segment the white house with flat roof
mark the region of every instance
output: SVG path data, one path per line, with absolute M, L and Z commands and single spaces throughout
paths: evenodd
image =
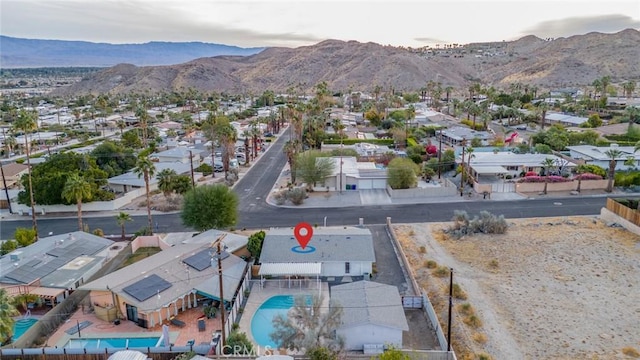
M 473 152 L 470 164 L 472 173 L 476 177 L 484 175 L 510 175 L 517 178 L 523 172 L 539 172 L 543 170 L 543 163 L 547 158 L 552 159 L 556 167 L 561 168 L 562 172 L 568 172 L 577 165 L 553 154 L 518 154 L 511 152 Z M 465 164 L 468 164 L 468 157 L 465 153 Z
M 318 227 L 313 229 L 313 235 L 306 247 L 302 248 L 294 235 L 294 228 L 273 228 L 266 232 L 260 259 L 261 264 L 260 275 L 283 276 L 333 277 L 350 276 L 369 278 L 375 259 L 372 234 L 369 229 L 356 227 Z
M 461 145 L 463 141 L 466 141 L 467 145 L 469 145 L 472 139 L 476 138 L 480 139 L 483 145 L 488 145 L 489 140 L 494 136 L 488 132 L 484 131 L 478 131 L 465 127 L 452 127 L 454 128 L 438 130 L 440 131 L 436 132 L 441 135 L 443 143 L 448 144 L 453 146 L 457 145 Z
M 382 189 L 386 189 L 387 181 L 387 172 L 385 168 L 380 168 L 373 162 L 358 162 L 356 157 L 333 157 L 329 158 L 334 162 L 334 169 L 332 174 L 324 180 L 324 188 L 348 190 Z M 321 184 L 317 184 L 318 190 L 322 190 Z
M 364 280 L 355 282 L 331 286 L 330 291 L 330 306 L 341 306 L 343 310 L 341 319 L 342 323 L 336 330 L 337 334 L 344 339 L 345 350 L 354 351 L 366 351 L 370 348 L 382 350 L 391 346 L 402 350 L 402 336 L 404 331 L 410 331 L 405 315 L 401 297 L 396 286 L 388 285 Z
M 125 193 L 136 189 L 145 187 L 144 176 L 139 176 L 132 171 L 110 178 L 107 181 L 109 188 L 119 193 L 123 192 Z M 191 170 L 191 163 L 173 162 L 156 162 L 154 164 L 156 171 L 156 176 L 150 178 L 149 185 L 150 191 L 156 190 L 158 187 L 158 174 L 165 169 L 170 169 L 175 171 L 179 175 L 183 175 L 190 174 Z M 197 181 L 202 175 L 202 173 L 194 173 L 194 181 Z M 194 168 L 197 166 L 194 162 Z
M 559 124 L 565 126 L 579 126 L 584 123 L 588 122 L 588 118 L 565 114 L 559 113 L 547 112 L 545 118 L 546 123 L 551 124 Z
M 621 156 L 617 157 L 616 170 L 626 170 L 631 167 L 625 163 L 631 156 L 634 160 L 634 166 L 636 167 L 640 166 L 640 152 L 634 152 L 634 146 L 618 146 L 618 144 L 612 144 L 607 147 L 599 147 L 592 145 L 582 145 L 568 146 L 567 148 L 570 152 L 570 156 L 575 159 L 579 159 L 583 161 L 587 164 L 596 165 L 605 169 L 608 169 L 611 158 L 607 153 L 610 150 L 617 150 L 621 152 Z

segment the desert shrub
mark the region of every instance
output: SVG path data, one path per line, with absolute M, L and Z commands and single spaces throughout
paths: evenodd
M 295 188 L 288 191 L 286 196 L 288 200 L 289 200 L 295 205 L 299 205 L 303 203 L 305 198 L 306 198 L 306 193 L 305 189 L 301 188 Z
M 497 260 L 496 259 L 492 259 L 489 263 L 489 267 L 493 269 L 497 269 L 499 266 L 499 264 Z
M 456 238 L 477 233 L 492 234 L 503 234 L 507 232 L 508 225 L 503 215 L 497 216 L 486 211 L 482 211 L 471 220 L 466 212 L 467 211 L 454 211 L 454 224 L 444 231 Z
M 467 299 L 467 295 L 465 291 L 463 290 L 459 284 L 455 283 L 454 282 L 452 292 L 454 298 L 462 300 L 466 300 Z
M 475 329 L 482 327 L 482 321 L 477 315 L 473 314 L 468 316 L 463 319 L 463 323 L 464 323 L 468 326 Z
M 279 191 L 274 194 L 273 197 L 277 205 L 284 205 L 287 199 L 287 191 L 285 190 L 281 191 Z
M 425 267 L 429 269 L 433 269 L 437 268 L 438 265 L 436 261 L 433 260 L 429 260 L 425 262 Z
M 489 355 L 485 353 L 481 353 L 477 354 L 477 359 L 480 360 L 492 360 L 492 357 Z
M 102 229 L 98 228 L 96 229 L 94 229 L 92 233 L 97 236 L 104 237 L 104 231 Z
M 472 335 L 472 340 L 473 338 L 474 342 L 481 344 L 485 344 L 487 341 L 487 336 L 483 333 L 477 332 Z
M 603 168 L 597 165 L 591 164 L 584 164 L 576 166 L 576 171 L 582 173 L 591 173 L 593 174 L 602 176 L 604 178 L 606 175 L 606 169 Z
M 630 172 L 624 172 L 620 171 L 615 173 L 615 186 L 626 187 L 636 185 L 640 185 L 640 172 L 636 171 Z
M 470 303 L 464 303 L 457 306 L 457 308 L 458 312 L 463 315 L 466 316 L 474 315 L 475 313 L 475 311 Z
M 444 277 L 449 276 L 450 272 L 450 270 L 448 267 L 444 266 L 439 266 L 433 271 L 433 275 L 439 277 Z
M 426 247 L 424 246 L 420 246 L 419 251 L 421 254 L 425 254 L 426 252 Z
M 640 353 L 639 351 L 632 347 L 626 347 L 622 349 L 622 353 L 627 356 L 635 358 L 640 358 Z

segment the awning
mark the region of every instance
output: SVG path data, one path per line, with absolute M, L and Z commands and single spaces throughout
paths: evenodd
M 284 275 L 321 275 L 321 263 L 262 263 L 259 271 L 259 275 L 273 275 L 277 276 Z
M 502 166 L 496 165 L 471 165 L 472 169 L 478 174 L 480 175 L 495 174 L 506 174 L 510 172 Z
M 29 293 L 32 294 L 39 296 L 46 299 L 54 299 L 56 298 L 66 290 L 64 289 L 55 288 L 37 287 L 30 287 L 29 289 Z

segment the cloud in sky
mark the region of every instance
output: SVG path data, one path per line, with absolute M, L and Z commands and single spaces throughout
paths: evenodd
M 521 34 L 534 34 L 542 38 L 553 37 L 551 38 L 565 37 L 569 34 L 584 34 L 590 32 L 600 32 L 607 33 L 616 32 L 626 28 L 640 29 L 640 20 L 632 18 L 626 15 L 613 14 L 611 15 L 605 15 L 589 17 L 576 17 L 554 20 L 544 21 L 530 28 L 524 30 Z
M 182 0 L 2 0 L 0 14 L 2 35 L 29 38 L 75 40 L 116 43 L 137 43 L 151 41 L 201 41 L 243 46 L 285 46 L 292 47 L 312 44 L 327 39 L 370 41 L 382 44 L 417 46 L 436 43 L 461 43 L 510 40 L 531 34 L 541 37 L 569 36 L 593 31 L 614 32 L 629 28 L 640 28 L 640 4 L 635 0 L 593 0 L 589 1 L 565 0 L 561 1 L 507 0 L 484 1 L 480 0 L 402 0 L 398 2 L 377 0 L 323 0 Z

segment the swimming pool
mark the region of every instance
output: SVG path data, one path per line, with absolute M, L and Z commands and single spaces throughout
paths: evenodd
M 90 338 L 70 339 L 64 346 L 64 348 L 74 348 L 72 349 L 83 348 L 91 349 L 98 348 L 134 348 L 155 347 L 159 345 L 160 337 L 143 337 L 139 338 Z
M 269 336 L 274 330 L 272 321 L 275 316 L 279 314 L 286 316 L 290 308 L 294 306 L 295 301 L 293 295 L 276 295 L 266 300 L 256 311 L 251 322 L 251 332 L 256 343 L 263 347 L 267 347 L 276 348 L 277 346 L 270 338 Z
M 14 342 L 21 336 L 32 326 L 38 321 L 38 319 L 32 318 L 29 318 L 25 319 L 20 319 L 15 321 L 13 330 L 13 335 L 12 339 Z

